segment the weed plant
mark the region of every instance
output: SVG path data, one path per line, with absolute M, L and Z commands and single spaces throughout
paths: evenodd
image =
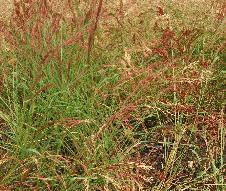
M 20 0 L 14 2 L 10 17 L 0 22 L 1 43 L 0 50 L 0 190 L 80 191 L 136 191 L 140 190 L 155 191 L 224 191 L 226 187 L 225 103 L 224 96 L 225 86 L 225 22 L 226 4 L 220 0 L 202 0 L 142 1 L 118 0 L 114 1 L 90 0 L 85 1 L 71 0 L 58 1 L 38 0 Z

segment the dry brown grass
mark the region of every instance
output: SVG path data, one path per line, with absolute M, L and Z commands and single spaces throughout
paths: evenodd
M 3 20 L 7 20 L 9 17 L 11 13 L 13 5 L 12 0 L 0 0 L 0 20 L 5 19 Z
M 72 8 L 72 0 L 52 0 L 53 9 L 44 3 L 32 5 L 30 10 L 21 8 L 22 4 L 18 5 L 9 24 L 2 28 L 8 44 L 15 48 L 8 51 L 1 49 L 0 60 L 0 69 L 2 73 L 0 77 L 0 123 L 4 124 L 0 130 L 1 149 L 7 154 L 0 161 L 0 189 L 13 187 L 50 190 L 113 190 L 144 191 L 187 190 L 223 190 L 225 176 L 222 172 L 225 166 L 225 141 L 223 99 L 222 70 L 224 55 L 225 41 L 222 23 L 225 14 L 222 1 L 204 0 L 154 0 L 132 0 L 102 1 L 89 0 L 81 2 L 77 8 Z

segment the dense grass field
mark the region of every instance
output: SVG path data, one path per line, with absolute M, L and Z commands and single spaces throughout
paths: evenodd
M 111 0 L 64 0 L 60 1 L 36 0 L 20 0 L 12 2 L 8 11 L 2 11 L 0 19 L 0 191 L 169 191 L 226 191 L 226 159 L 225 94 L 226 30 L 226 3 L 222 0 Z M 7 10 L 0 3 L 1 10 Z

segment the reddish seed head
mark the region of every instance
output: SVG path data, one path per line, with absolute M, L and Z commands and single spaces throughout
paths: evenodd
M 161 7 L 157 7 L 158 11 L 157 12 L 159 16 L 165 15 L 164 14 L 164 12 L 162 8 Z
M 166 178 L 166 176 L 163 171 L 161 174 L 160 172 L 159 179 L 161 180 L 165 180 Z

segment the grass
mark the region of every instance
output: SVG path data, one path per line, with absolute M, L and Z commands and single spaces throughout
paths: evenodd
M 223 1 L 207 0 L 204 5 L 202 1 L 154 1 L 150 3 L 146 1 L 131 2 L 127 1 L 62 1 L 60 6 L 57 2 L 22 0 L 14 3 L 14 8 L 10 17 L 0 23 L 0 32 L 2 36 L 0 50 L 0 190 L 54 190 L 71 191 L 78 190 L 109 191 L 132 190 L 163 191 L 212 190 L 223 191 L 226 187 L 225 160 L 226 148 L 224 84 L 225 80 L 225 5 Z

